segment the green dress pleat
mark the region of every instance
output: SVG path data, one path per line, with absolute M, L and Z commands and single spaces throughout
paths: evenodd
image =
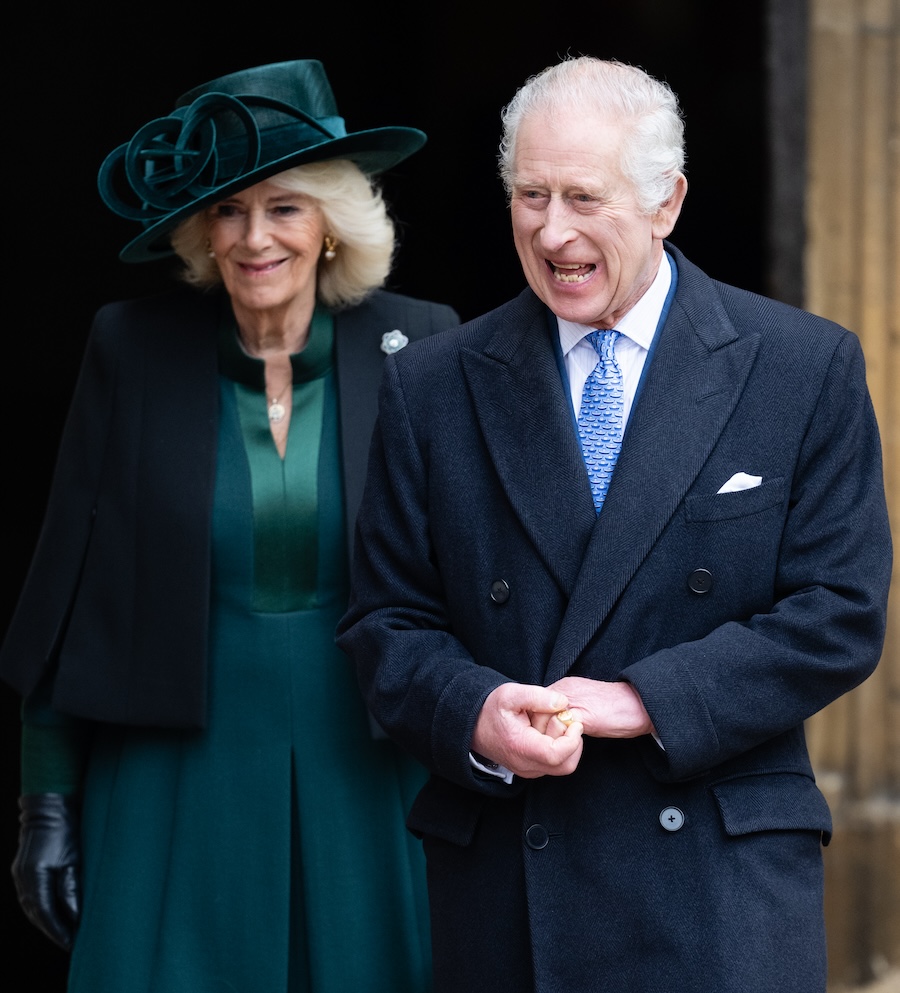
M 268 426 L 260 365 L 223 340 L 220 437 L 214 508 L 208 728 L 201 732 L 102 728 L 96 736 L 85 789 L 83 882 L 84 912 L 72 959 L 69 993 L 425 993 L 431 986 L 427 904 L 421 846 L 404 828 L 404 817 L 426 773 L 389 741 L 373 741 L 350 661 L 334 645 L 334 629 L 345 608 L 348 588 L 330 317 L 318 313 L 307 347 L 294 358 L 293 411 L 285 460 L 278 456 Z

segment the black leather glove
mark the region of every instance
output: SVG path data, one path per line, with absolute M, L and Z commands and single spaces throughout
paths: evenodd
M 78 873 L 80 857 L 77 803 L 75 798 L 56 793 L 44 793 L 19 797 L 20 817 L 19 846 L 11 868 L 20 904 L 28 919 L 58 945 L 67 951 L 71 948 L 80 913 L 80 895 Z

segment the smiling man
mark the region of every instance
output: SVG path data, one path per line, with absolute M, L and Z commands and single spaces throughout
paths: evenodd
M 637 177 L 627 176 L 620 152 L 627 137 L 627 123 L 605 109 L 587 114 L 582 106 L 566 98 L 539 113 L 523 116 L 516 126 L 515 157 L 503 159 L 503 176 L 511 197 L 511 212 L 515 244 L 526 278 L 536 294 L 559 318 L 592 327 L 610 329 L 636 305 L 652 284 L 663 260 L 663 239 L 670 234 L 679 215 L 687 187 L 676 145 L 667 149 L 670 157 L 659 182 L 642 196 Z M 517 110 L 509 109 L 510 124 Z
M 358 522 L 353 594 L 338 640 L 353 658 L 372 711 L 386 730 L 432 771 L 407 820 L 427 852 L 437 993 L 505 989 L 521 993 L 824 993 L 826 977 L 821 848 L 830 839 L 830 811 L 815 782 L 803 735 L 803 721 L 870 675 L 882 651 L 891 560 L 879 441 L 857 336 L 830 322 L 709 278 L 668 242 L 685 199 L 683 124 L 675 95 L 643 70 L 582 56 L 564 61 L 527 81 L 504 112 L 500 167 L 509 196 L 514 241 L 528 285 L 517 299 L 455 330 L 410 346 L 387 360 L 365 498 Z

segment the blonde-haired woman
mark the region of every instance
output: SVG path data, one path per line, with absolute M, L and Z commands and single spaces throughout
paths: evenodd
M 420 993 L 430 987 L 428 916 L 419 843 L 404 829 L 404 814 L 425 774 L 370 722 L 348 661 L 334 646 L 334 629 L 347 603 L 349 542 L 362 485 L 384 353 L 459 322 L 452 308 L 383 291 L 395 248 L 395 229 L 374 177 L 419 149 L 426 137 L 415 129 L 394 127 L 347 133 L 320 62 L 305 60 L 258 67 L 213 80 L 182 96 L 171 115 L 151 122 L 108 157 L 100 172 L 100 193 L 111 209 L 144 225 L 120 256 L 135 263 L 175 252 L 185 261 L 185 286 L 152 298 L 108 304 L 95 319 L 63 439 L 41 538 L 0 656 L 0 674 L 24 696 L 21 842 L 13 870 L 21 902 L 31 920 L 71 953 L 70 993 L 300 993 Z

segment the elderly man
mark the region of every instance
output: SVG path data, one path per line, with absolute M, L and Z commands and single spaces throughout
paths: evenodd
M 830 812 L 813 779 L 802 722 L 871 674 L 882 649 L 891 558 L 879 443 L 859 342 L 851 332 L 810 314 L 712 280 L 668 242 L 686 196 L 682 116 L 670 89 L 634 67 L 580 56 L 530 78 L 505 110 L 500 171 L 509 194 L 515 245 L 529 286 L 515 300 L 446 334 L 412 345 L 387 361 L 364 505 L 359 518 L 353 598 L 338 640 L 355 661 L 372 712 L 385 729 L 433 772 L 411 809 L 407 825 L 423 839 L 428 863 L 437 990 L 446 993 L 499 989 L 521 993 L 822 993 L 826 982 L 821 847 L 830 838 Z

